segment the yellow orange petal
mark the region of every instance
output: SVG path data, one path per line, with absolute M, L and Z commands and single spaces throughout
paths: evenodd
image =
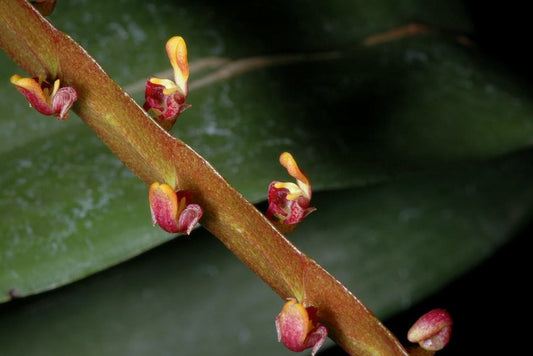
M 29 91 L 34 95 L 38 97 L 38 100 L 43 103 L 47 103 L 48 99 L 45 95 L 40 85 L 35 79 L 31 78 L 24 78 L 17 74 L 15 74 L 10 78 L 10 82 L 16 86 Z
M 184 95 L 187 95 L 188 89 L 187 85 L 187 81 L 189 76 L 189 69 L 187 57 L 187 49 L 186 44 L 183 38 L 179 36 L 174 36 L 167 41 L 166 45 L 166 49 L 169 59 L 174 70 L 175 80 L 176 84 Z
M 299 168 L 296 162 L 291 154 L 287 152 L 283 152 L 280 156 L 279 160 L 282 166 L 286 168 L 288 172 L 291 176 L 309 186 L 309 181 L 307 177 L 303 171 Z

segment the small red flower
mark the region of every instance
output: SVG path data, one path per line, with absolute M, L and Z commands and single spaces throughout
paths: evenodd
M 190 234 L 193 229 L 203 215 L 203 209 L 197 204 L 192 204 L 192 192 L 187 190 L 176 191 L 168 185 L 155 182 L 150 186 L 149 193 L 149 201 L 153 225 L 158 225 L 164 230 L 170 233 L 181 233 Z
M 15 73 L 10 79 L 11 83 L 15 85 L 17 89 L 24 95 L 31 105 L 39 112 L 45 115 L 52 115 L 61 120 L 67 120 L 69 115 L 68 111 L 77 99 L 77 93 L 75 89 L 71 87 L 60 87 L 60 80 L 56 79 L 52 87 L 48 82 L 32 78 L 23 78 Z
M 450 340 L 453 321 L 449 313 L 442 309 L 434 309 L 420 317 L 409 330 L 407 335 L 409 342 L 418 343 L 423 348 L 430 351 L 436 351 L 440 350 L 446 346 Z
M 145 101 L 143 108 L 154 115 L 154 119 L 163 127 L 168 130 L 173 126 L 179 114 L 191 106 L 185 102 L 188 92 L 188 84 L 189 70 L 187 58 L 187 50 L 185 42 L 181 36 L 174 36 L 167 41 L 166 46 L 166 51 L 174 71 L 174 81 L 167 79 L 162 79 L 154 77 L 149 78 L 146 84 L 145 93 Z
M 312 348 L 311 356 L 315 355 L 326 339 L 328 335 L 328 331 L 326 327 L 318 323 L 316 313 L 317 311 L 315 307 L 305 307 L 294 299 L 290 297 L 276 319 L 276 325 L 278 340 L 284 344 L 290 351 L 300 352 L 308 348 Z
M 296 179 L 297 183 L 273 181 L 269 186 L 268 197 L 269 206 L 266 214 L 269 219 L 279 222 L 282 225 L 293 225 L 303 221 L 305 217 L 316 209 L 310 206 L 312 191 L 309 179 L 303 171 L 298 166 L 292 155 L 287 152 L 283 152 L 280 157 L 280 162 L 287 170 L 289 174 Z

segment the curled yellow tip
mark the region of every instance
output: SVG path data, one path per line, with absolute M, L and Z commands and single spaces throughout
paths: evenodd
M 17 85 L 17 83 L 18 83 L 20 79 L 22 79 L 20 75 L 16 74 L 15 74 L 11 76 L 10 81 L 12 84 Z
M 17 74 L 13 74 L 10 79 L 10 82 L 19 88 L 24 89 L 32 93 L 43 103 L 47 103 L 48 99 L 45 95 L 41 86 L 35 79 L 31 78 L 24 78 Z
M 10 82 L 13 84 L 24 89 L 29 90 L 33 92 L 40 91 L 42 90 L 40 85 L 35 79 L 31 78 L 24 78 L 17 74 L 11 75 Z
M 175 77 L 175 81 L 177 85 L 185 95 L 187 92 L 187 82 L 189 75 L 189 69 L 187 57 L 187 49 L 185 41 L 181 36 L 174 36 L 167 41 L 166 45 L 166 49 L 169 59 L 174 70 Z
M 288 172 L 291 176 L 299 181 L 303 182 L 305 185 L 309 185 L 309 180 L 305 174 L 298 166 L 292 155 L 288 152 L 283 152 L 280 156 L 279 160 L 281 165 L 286 168 Z

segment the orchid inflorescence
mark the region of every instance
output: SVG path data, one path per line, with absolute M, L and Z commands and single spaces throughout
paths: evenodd
M 174 124 L 178 116 L 191 105 L 185 103 L 188 93 L 188 84 L 189 70 L 186 44 L 182 37 L 174 36 L 166 42 L 166 51 L 174 72 L 174 80 L 152 77 L 147 80 L 145 91 L 145 102 L 143 107 L 161 127 L 168 131 Z M 289 233 L 312 212 L 317 209 L 310 206 L 312 195 L 312 187 L 309 179 L 290 153 L 284 151 L 279 158 L 279 162 L 297 182 L 273 181 L 268 188 L 268 207 L 266 216 L 281 233 Z M 164 183 L 154 182 L 149 187 L 149 202 L 152 222 L 168 233 L 179 233 L 190 234 L 203 216 L 203 208 L 194 202 L 194 192 Z M 289 297 L 275 321 L 278 339 L 290 350 L 298 352 L 311 348 L 311 355 L 315 355 L 328 336 L 328 328 L 318 321 L 318 308 L 294 297 Z M 23 78 L 16 74 L 11 77 L 11 81 L 37 111 L 45 115 L 54 116 L 60 120 L 67 120 L 70 108 L 78 98 L 76 90 L 69 86 L 60 87 L 60 79 L 55 79 L 52 84 L 43 78 Z M 423 349 L 434 351 L 442 349 L 450 341 L 452 318 L 444 309 L 435 309 L 424 315 L 414 323 L 408 333 L 408 340 L 419 344 Z M 35 0 L 39 3 L 48 2 L 53 10 L 54 1 Z

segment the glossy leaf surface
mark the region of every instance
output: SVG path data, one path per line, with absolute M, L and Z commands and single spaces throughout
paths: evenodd
M 161 354 L 205 355 L 216 350 L 217 354 L 253 353 L 260 349 L 262 354 L 293 354 L 276 342 L 274 318 L 284 303 L 275 294 L 213 238 L 199 229 L 189 237 L 172 241 L 131 261 L 77 283 L 46 294 L 0 307 L 0 340 L 6 355 L 27 354 L 52 355 L 74 353 L 84 355 L 111 355 L 118 354 L 141 355 L 157 350 Z M 437 287 L 433 278 L 437 270 L 443 283 L 454 278 L 467 265 L 474 264 L 491 254 L 491 250 L 516 232 L 507 227 L 520 225 L 522 213 L 530 208 L 532 204 L 514 204 L 522 197 L 533 198 L 533 190 L 529 182 L 533 172 L 533 155 L 529 152 L 484 164 L 408 178 L 371 187 L 317 193 L 315 200 L 320 209 L 294 232 L 292 239 L 365 300 L 384 319 L 400 308 L 409 305 Z M 338 223 L 331 229 L 325 223 L 337 219 L 347 219 L 353 222 L 349 228 Z M 28 332 L 32 335 L 32 342 L 24 342 Z M 501 204 L 502 196 L 509 198 L 507 203 Z M 384 219 L 395 223 L 382 224 Z

